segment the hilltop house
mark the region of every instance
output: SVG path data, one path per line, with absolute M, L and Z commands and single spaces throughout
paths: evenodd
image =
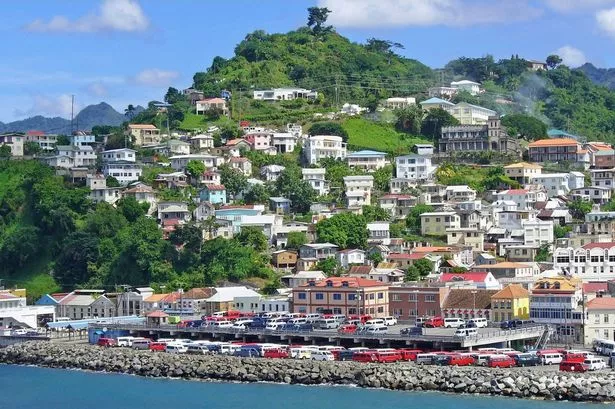
M 160 131 L 154 125 L 148 124 L 129 124 L 126 131 L 126 135 L 132 138 L 135 146 L 139 147 L 145 145 L 156 145 L 160 143 L 161 139 Z

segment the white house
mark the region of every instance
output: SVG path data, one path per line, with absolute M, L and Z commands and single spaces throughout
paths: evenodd
M 286 133 L 281 133 L 277 132 L 272 134 L 271 139 L 271 143 L 273 147 L 275 147 L 277 153 L 280 154 L 293 152 L 297 144 L 297 136 L 290 132 Z
M 253 99 L 257 100 L 270 101 L 281 101 L 299 99 L 316 99 L 318 96 L 318 92 L 301 88 L 276 88 L 268 90 L 258 90 L 253 92 Z
M 390 222 L 371 222 L 367 223 L 368 237 L 368 243 L 381 244 L 388 245 L 390 241 Z
M 86 176 L 86 185 L 90 190 L 90 198 L 94 203 L 105 202 L 110 204 L 114 204 L 122 197 L 121 188 L 117 187 L 107 187 L 106 180 L 104 176 L 100 174 Z
M 187 165 L 191 161 L 198 161 L 204 164 L 207 169 L 212 168 L 220 166 L 224 163 L 224 158 L 216 156 L 207 154 L 190 154 L 188 155 L 179 155 L 170 157 L 171 165 L 172 168 L 177 171 L 184 171 Z
M 442 236 L 447 234 L 447 230 L 452 229 L 460 229 L 461 225 L 461 218 L 455 211 L 441 211 L 437 212 L 429 212 L 420 214 L 421 224 L 421 235 L 431 235 Z
M 566 274 L 576 276 L 584 281 L 606 281 L 615 279 L 615 242 L 608 242 L 606 243 L 590 243 L 578 248 L 558 248 L 554 249 L 553 256 L 554 268 L 562 270 Z
M 275 182 L 284 171 L 286 167 L 278 165 L 267 165 L 260 168 L 260 173 L 264 180 L 271 182 Z
M 342 160 L 346 158 L 347 154 L 346 145 L 341 137 L 330 135 L 313 135 L 315 136 L 310 136 L 306 139 L 304 147 L 304 154 L 309 165 L 317 164 L 321 159 L 328 158 L 340 159 Z
M 526 189 L 512 189 L 503 191 L 497 193 L 498 201 L 511 201 L 516 203 L 519 210 L 527 210 L 535 208 L 535 202 L 542 202 L 547 201 L 547 196 L 544 192 L 540 191 L 534 191 Z
M 610 189 L 615 189 L 615 168 L 611 169 L 594 169 L 590 170 L 591 176 L 591 182 L 592 186 L 606 187 Z
M 96 163 L 97 156 L 92 147 L 88 145 L 79 146 L 69 145 L 64 146 L 57 146 L 58 156 L 67 156 L 71 158 L 73 163 L 73 167 L 85 167 L 94 166 Z
M 446 110 L 459 121 L 461 125 L 483 125 L 487 124 L 489 117 L 497 116 L 497 112 L 490 109 L 471 104 L 465 102 L 461 102 L 455 105 L 447 107 Z
M 581 188 L 584 187 L 584 176 L 581 174 L 580 182 L 578 176 L 571 173 L 545 173 L 533 176 L 530 179 L 530 184 L 543 185 L 549 198 L 552 197 L 566 195 L 573 189 Z
M 27 305 L 25 296 L 21 297 L 6 290 L 0 290 L 0 327 L 4 327 L 21 326 L 25 325 L 31 328 L 36 328 L 43 327 L 44 323 L 50 321 L 55 321 L 56 317 L 56 309 L 54 305 Z
M 371 205 L 371 193 L 374 183 L 374 178 L 370 175 L 366 176 L 347 176 L 343 178 L 345 187 L 345 193 L 347 201 L 347 207 L 360 207 L 364 205 Z
M 214 148 L 214 140 L 212 135 L 208 134 L 201 134 L 193 136 L 189 140 L 189 141 L 193 149 L 197 152 L 208 149 Z
M 592 186 L 590 187 L 585 187 L 574 189 L 570 191 L 570 196 L 573 200 L 578 199 L 587 201 L 591 201 L 597 204 L 604 204 L 610 201 L 612 194 L 612 189 L 605 187 Z
M 227 101 L 222 98 L 210 98 L 202 100 L 196 101 L 195 106 L 197 116 L 198 115 L 203 115 L 213 110 L 217 110 L 224 115 L 228 115 Z
M 377 170 L 383 167 L 387 164 L 386 157 L 386 153 L 370 150 L 362 150 L 360 151 L 348 153 L 346 158 L 347 162 L 350 167 L 355 167 L 363 169 L 369 171 Z
M 441 109 L 447 109 L 456 105 L 450 102 L 439 98 L 433 97 L 427 100 L 420 102 L 422 109 L 427 110 L 440 108 Z
M 477 192 L 473 189 L 466 185 L 452 185 L 446 187 L 445 192 L 446 198 L 448 201 L 459 202 L 464 202 L 476 200 L 476 196 Z
M 26 141 L 26 137 L 20 133 L 9 133 L 5 134 L 0 134 L 0 146 L 6 146 L 10 147 L 11 151 L 11 156 L 16 157 L 22 157 L 24 154 L 24 142 Z
M 396 164 L 396 178 L 407 179 L 415 182 L 432 180 L 436 167 L 432 165 L 431 157 L 419 154 L 409 154 L 411 155 L 400 156 L 395 158 Z
M 392 97 L 386 99 L 383 104 L 385 108 L 392 109 L 403 109 L 408 107 L 412 105 L 416 105 L 416 99 L 413 97 Z
M 107 177 L 111 176 L 118 180 L 121 185 L 125 186 L 133 182 L 138 181 L 142 174 L 142 165 L 138 163 L 121 161 L 103 163 L 102 168 L 103 174 Z
M 341 250 L 337 252 L 335 257 L 338 264 L 345 269 L 348 269 L 352 265 L 361 265 L 365 264 L 366 254 L 364 250 L 358 249 L 347 249 L 345 250 Z
M 451 88 L 455 88 L 454 89 L 466 91 L 473 95 L 478 95 L 481 91 L 480 86 L 481 84 L 479 83 L 467 80 L 462 80 L 458 81 L 454 81 L 450 83 Z
M 125 197 L 133 197 L 137 202 L 142 203 L 148 203 L 150 206 L 148 213 L 152 213 L 155 208 L 157 202 L 155 192 L 151 187 L 143 183 L 136 183 L 129 188 L 123 191 L 122 194 Z
M 163 222 L 166 220 L 178 220 L 182 222 L 188 222 L 191 218 L 191 213 L 188 208 L 188 204 L 183 202 L 159 202 L 157 206 L 157 217 L 159 221 Z
M 74 160 L 72 157 L 65 154 L 61 154 L 63 155 L 45 156 L 39 157 L 40 160 L 52 168 L 69 169 L 76 166 L 74 164 Z
M 319 196 L 323 196 L 329 193 L 329 182 L 325 179 L 326 169 L 324 168 L 302 168 L 302 174 L 303 180 L 307 181 L 311 186 L 318 194 Z
M 118 161 L 131 162 L 136 162 L 136 151 L 132 149 L 123 148 L 121 149 L 107 150 L 102 152 L 102 159 L 103 163 L 114 162 Z
M 270 243 L 273 243 L 274 238 L 276 229 L 280 226 L 282 226 L 283 220 L 283 215 L 267 214 L 265 215 L 244 215 L 241 219 L 239 226 L 239 231 L 244 227 L 257 227 L 262 229 L 263 233 L 267 238 Z
M 539 247 L 546 244 L 552 244 L 554 240 L 553 227 L 553 220 L 542 220 L 535 218 L 537 219 L 524 220 L 521 222 L 524 233 L 524 244 L 527 246 L 535 246 Z

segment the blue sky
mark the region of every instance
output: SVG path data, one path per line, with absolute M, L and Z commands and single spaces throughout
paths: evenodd
M 544 59 L 549 53 L 558 52 L 571 67 L 589 61 L 600 67 L 615 67 L 615 0 L 259 0 L 7 0 L 0 17 L 0 33 L 3 39 L 0 66 L 0 121 L 6 122 L 37 115 L 69 117 L 70 113 L 70 95 L 75 94 L 77 109 L 92 103 L 106 101 L 121 111 L 129 104 L 146 104 L 148 100 L 161 99 L 168 85 L 183 88 L 190 85 L 193 73 L 207 68 L 215 55 L 231 58 L 235 45 L 256 28 L 270 32 L 286 32 L 306 23 L 306 7 L 314 5 L 325 6 L 332 10 L 330 21 L 340 33 L 360 42 L 370 37 L 394 40 L 405 45 L 404 55 L 417 59 L 433 67 L 439 67 L 455 57 L 493 54 L 497 59 L 517 54 L 529 59 Z

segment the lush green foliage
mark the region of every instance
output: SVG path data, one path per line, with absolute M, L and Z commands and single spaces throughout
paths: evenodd
M 506 126 L 510 135 L 520 135 L 526 139 L 531 140 L 547 139 L 547 128 L 546 124 L 538 119 L 528 115 L 520 114 L 511 114 L 502 118 L 502 125 Z
M 297 250 L 300 246 L 308 243 L 308 238 L 306 233 L 304 232 L 289 232 L 288 235 L 286 248 L 289 249 L 293 249 Z
M 349 148 L 356 149 L 372 149 L 383 152 L 399 154 L 408 153 L 413 146 L 418 143 L 430 143 L 430 141 L 417 136 L 412 136 L 406 133 L 397 131 L 393 125 L 375 122 L 360 118 L 351 118 L 343 122 L 344 129 L 348 132 L 349 138 L 348 140 Z
M 421 223 L 420 216 L 421 214 L 433 211 L 433 207 L 429 205 L 423 204 L 418 204 L 412 208 L 406 218 L 406 225 L 409 230 L 414 233 L 419 233 L 421 230 Z
M 368 235 L 365 218 L 361 216 L 350 213 L 340 213 L 317 223 L 316 230 L 318 241 L 322 243 L 327 242 L 337 245 L 342 249 L 351 248 L 366 248 Z
M 344 142 L 348 142 L 348 133 L 340 123 L 336 122 L 317 122 L 312 124 L 308 131 L 308 135 L 333 135 L 340 136 Z

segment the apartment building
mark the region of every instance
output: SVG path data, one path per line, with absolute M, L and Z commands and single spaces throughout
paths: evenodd
M 153 125 L 149 124 L 129 124 L 125 134 L 133 139 L 134 145 L 138 147 L 146 145 L 158 145 L 161 141 L 161 137 L 159 129 Z
M 419 154 L 411 154 L 409 155 L 400 156 L 395 158 L 396 166 L 396 178 L 406 179 L 416 183 L 417 182 L 422 182 L 432 180 L 434 173 L 437 168 L 436 166 L 432 165 L 432 160 L 430 156 Z
M 329 193 L 330 188 L 329 183 L 325 178 L 326 172 L 326 168 L 302 168 L 302 174 L 303 180 L 307 181 L 313 189 L 317 192 L 319 196 L 323 196 Z
M 504 166 L 505 175 L 523 185 L 531 183 L 531 179 L 542 174 L 542 166 L 537 164 L 524 162 L 520 162 Z
M 368 171 L 373 171 L 384 167 L 387 163 L 386 157 L 386 153 L 369 150 L 362 150 L 360 151 L 348 153 L 346 159 L 349 166 L 361 169 Z
M 589 243 L 579 248 L 566 247 L 564 248 L 555 248 L 553 254 L 554 268 L 560 269 L 566 274 L 575 275 L 584 281 L 605 281 L 615 279 L 615 242 Z
M 347 176 L 343 178 L 345 189 L 346 203 L 348 207 L 360 207 L 371 204 L 371 193 L 374 183 L 374 178 L 370 175 L 365 176 Z
M 577 140 L 569 138 L 557 138 L 553 139 L 546 139 L 534 141 L 528 145 L 529 155 L 530 162 L 568 162 L 580 165 L 585 168 L 589 167 L 589 156 L 586 151 L 581 148 L 581 144 Z

